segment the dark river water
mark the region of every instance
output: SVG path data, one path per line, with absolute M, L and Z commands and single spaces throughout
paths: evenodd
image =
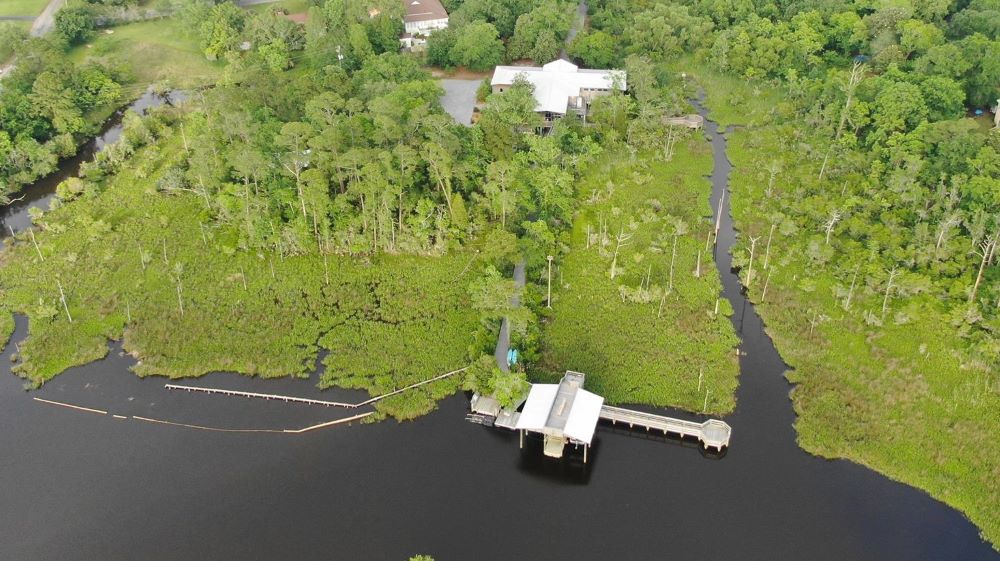
M 676 559 L 749 560 L 997 560 L 1000 556 L 978 537 L 977 529 L 957 512 L 917 490 L 891 481 L 854 463 L 814 458 L 797 448 L 784 367 L 752 306 L 743 299 L 728 253 L 735 237 L 726 207 L 716 259 L 743 343 L 737 412 L 725 418 L 735 430 L 731 448 L 722 459 L 703 455 L 697 445 L 600 428 L 589 465 L 546 460 L 536 444 L 519 451 L 517 436 L 464 422 L 468 398 L 459 394 L 441 402 L 439 410 L 413 422 L 339 426 L 302 435 L 216 432 L 149 423 L 133 416 L 226 428 L 297 428 L 351 415 L 346 411 L 291 404 L 169 392 L 160 378 L 139 379 L 128 371 L 134 361 L 113 344 L 107 359 L 68 371 L 37 391 L 26 392 L 10 370 L 11 343 L 0 357 L 0 560 L 235 560 L 403 560 L 416 553 L 429 553 L 439 561 Z M 189 383 L 337 400 L 361 400 L 361 392 L 315 390 L 315 380 L 257 380 L 229 374 L 214 374 Z M 729 170 L 724 139 L 710 121 L 707 126 L 715 152 L 712 209 L 725 187 Z M 36 401 L 35 397 L 105 410 L 108 415 L 79 411 Z M 27 336 L 27 322 L 19 317 L 14 342 Z

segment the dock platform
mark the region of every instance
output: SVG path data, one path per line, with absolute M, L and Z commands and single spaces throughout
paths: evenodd
M 705 449 L 713 448 L 719 451 L 729 446 L 732 430 L 728 424 L 720 420 L 710 419 L 700 423 L 673 418 L 629 409 L 603 405 L 600 414 L 600 418 L 616 424 L 620 423 L 627 424 L 631 427 L 642 427 L 648 430 L 656 430 L 668 434 L 674 434 L 684 437 L 693 437 L 700 441 Z

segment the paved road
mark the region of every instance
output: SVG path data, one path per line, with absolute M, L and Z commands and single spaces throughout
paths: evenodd
M 507 354 L 510 347 L 510 326 L 507 318 L 504 318 L 501 327 L 495 352 L 495 358 L 501 370 L 505 371 L 509 371 L 509 367 L 507 363 Z M 526 277 L 526 272 L 525 263 L 523 260 L 515 266 L 514 273 L 514 277 L 515 285 L 520 288 L 525 287 Z M 514 307 L 520 306 L 520 299 L 519 294 L 516 294 L 511 302 Z
M 50 32 L 54 27 L 54 18 L 59 9 L 65 4 L 66 0 L 51 0 L 40 15 L 36 18 L 30 30 L 30 35 L 34 37 L 40 37 Z
M 482 80 L 478 79 L 441 79 L 440 83 L 445 92 L 441 99 L 442 106 L 457 122 L 466 126 L 471 126 L 471 120 L 476 99 L 476 92 Z
M 238 0 L 237 3 L 240 7 L 246 7 L 254 5 L 263 4 L 274 3 L 280 0 Z
M 569 31 L 563 48 L 560 56 L 564 59 L 569 60 L 568 54 L 566 49 L 572 42 L 575 38 L 578 32 L 584 27 L 588 10 L 588 6 L 586 0 L 581 0 L 578 6 L 576 16 L 574 22 Z

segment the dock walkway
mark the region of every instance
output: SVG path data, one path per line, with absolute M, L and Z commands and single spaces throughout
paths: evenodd
M 651 430 L 661 431 L 665 434 L 675 434 L 680 436 L 697 438 L 705 448 L 714 448 L 721 451 L 723 447 L 728 447 L 731 435 L 731 427 L 726 423 L 720 420 L 712 419 L 700 423 L 606 405 L 602 405 L 599 418 L 610 421 L 614 424 L 626 423 L 631 427 L 639 426 Z

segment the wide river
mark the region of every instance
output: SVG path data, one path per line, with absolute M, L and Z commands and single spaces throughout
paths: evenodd
M 0 357 L 0 518 L 0 560 L 157 560 L 404 560 L 414 553 L 429 553 L 439 561 L 666 559 L 831 561 L 860 560 L 995 560 L 1000 558 L 962 515 L 925 494 L 847 461 L 826 461 L 797 448 L 783 364 L 754 309 L 743 297 L 728 254 L 735 238 L 726 203 L 716 260 L 742 341 L 737 412 L 725 418 L 734 429 L 732 447 L 722 459 L 704 456 L 697 445 L 600 428 L 589 466 L 545 460 L 536 446 L 519 451 L 517 436 L 464 422 L 468 398 L 459 394 L 441 402 L 439 410 L 413 422 L 342 426 L 302 434 L 219 432 L 154 423 L 137 417 L 223 428 L 297 428 L 351 415 L 343 411 L 300 405 L 170 392 L 159 378 L 139 379 L 128 370 L 134 361 L 113 344 L 108 358 L 67 372 L 37 391 L 24 392 L 21 380 L 10 373 L 10 356 L 28 332 L 27 321 L 18 317 L 17 332 Z M 191 384 L 340 400 L 361 400 L 360 392 L 318 391 L 313 380 L 261 380 L 215 373 Z M 706 126 L 714 151 L 712 209 L 726 188 L 730 168 L 724 137 L 711 121 Z M 47 188 L 30 189 L 24 202 L 1 215 L 5 227 L 26 225 L 25 208 L 43 199 Z M 105 415 L 57 406 L 34 397 L 107 411 Z

